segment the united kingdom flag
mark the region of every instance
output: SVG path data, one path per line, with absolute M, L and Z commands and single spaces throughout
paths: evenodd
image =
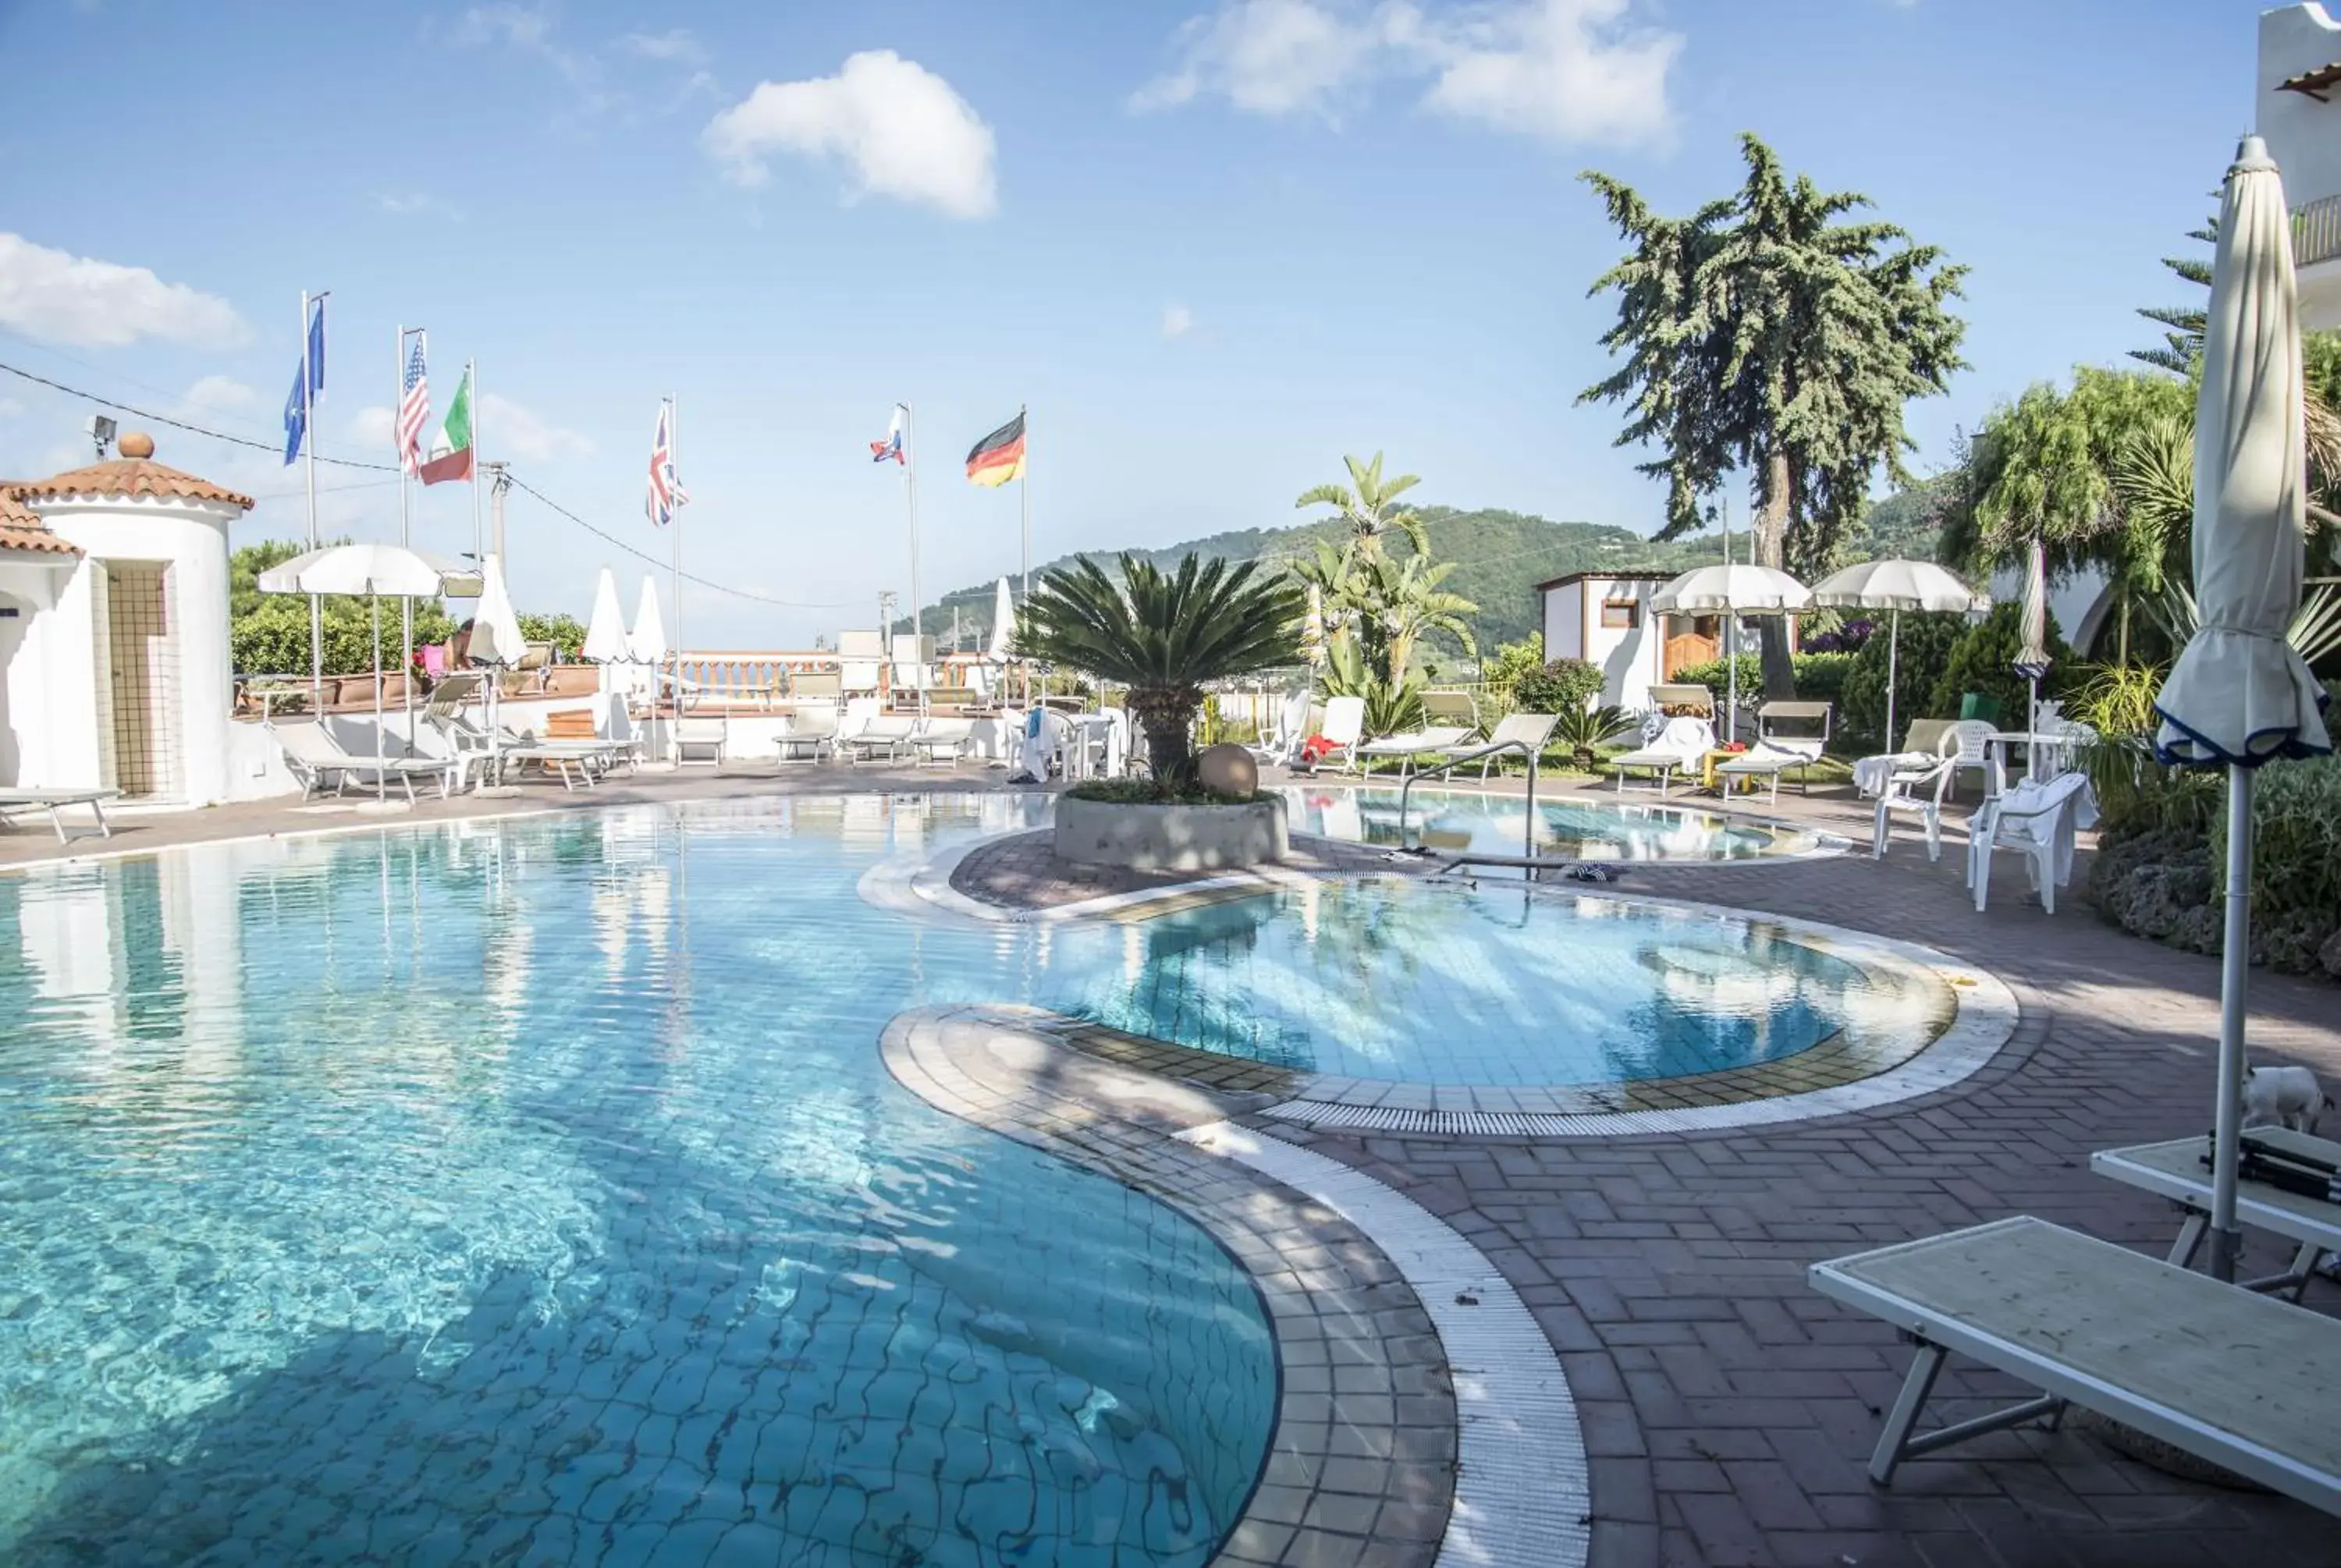
M 672 521 L 676 510 L 688 502 L 688 497 L 680 483 L 675 468 L 672 432 L 672 405 L 671 401 L 662 402 L 649 469 L 646 496 L 646 513 L 654 525 L 662 527 Z

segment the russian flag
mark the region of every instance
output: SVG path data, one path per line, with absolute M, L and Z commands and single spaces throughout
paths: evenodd
M 902 437 L 905 410 L 898 403 L 894 408 L 885 438 L 870 443 L 873 462 L 882 462 L 890 460 L 901 463 L 906 462 Z

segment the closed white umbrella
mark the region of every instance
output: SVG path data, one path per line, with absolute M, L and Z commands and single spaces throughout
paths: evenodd
M 1014 601 L 1008 580 L 1004 576 L 999 579 L 996 590 L 994 612 L 986 657 L 989 662 L 1003 666 L 1009 660 L 1016 625 Z
M 310 595 L 367 595 L 370 599 L 376 744 L 382 751 L 384 734 L 379 597 L 385 593 L 402 598 L 435 597 L 446 591 L 447 564 L 401 546 L 381 543 L 358 543 L 329 547 L 298 555 L 258 575 L 257 585 L 264 592 Z M 412 696 L 407 700 L 409 742 L 412 737 Z
M 2051 668 L 2047 627 L 2047 580 L 2044 542 L 2037 539 L 2030 545 L 2021 602 L 2022 643 L 2013 669 L 2027 681 L 2027 735 L 2037 731 L 2038 684 Z M 2037 778 L 2040 747 L 2027 743 L 2027 774 Z
M 1729 619 L 1730 635 L 1725 650 L 1727 696 L 1727 739 L 1736 739 L 1738 632 L 1740 617 L 1750 615 L 1782 615 L 1802 610 L 1811 604 L 1810 591 L 1792 576 L 1776 569 L 1742 562 L 1696 568 L 1664 584 L 1653 596 L 1651 604 L 1654 614 L 1721 615 Z
M 1891 559 L 1864 562 L 1843 569 L 1811 589 L 1811 602 L 1817 606 L 1878 610 L 1889 612 L 1889 665 L 1886 717 L 1886 749 L 1890 751 L 1895 745 L 1897 686 L 1898 681 L 1898 619 L 1903 610 L 1962 614 L 1977 608 L 1983 599 L 1953 573 L 1932 562 Z
M 668 651 L 655 582 L 650 576 L 645 575 L 637 611 L 628 640 L 631 657 L 634 661 L 655 666 L 663 660 Z
M 491 552 L 483 558 L 483 585 L 475 608 L 467 656 L 473 661 L 500 669 L 515 666 L 526 651 L 525 640 L 507 592 L 500 557 Z M 500 676 L 492 672 L 487 683 L 489 698 L 487 708 L 491 747 L 490 778 L 500 779 Z
M 2213 1272 L 2232 1280 L 2240 1247 L 2236 1209 L 2250 914 L 2253 769 L 2270 760 L 2329 752 L 2321 691 L 2286 635 L 2302 593 L 2306 508 L 2302 355 L 2289 219 L 2279 173 L 2257 135 L 2245 138 L 2225 184 L 2197 411 L 2192 561 L 2200 622 L 2157 698 L 2157 754 L 2172 765 L 2225 765 L 2229 770 L 2221 1028 L 2213 1149 Z
M 587 661 L 601 664 L 625 662 L 633 657 L 613 571 L 605 567 L 599 573 L 593 607 L 581 656 Z

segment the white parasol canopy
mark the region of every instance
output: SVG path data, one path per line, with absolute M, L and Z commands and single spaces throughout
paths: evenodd
M 259 574 L 256 584 L 263 592 L 314 594 L 380 594 L 396 597 L 438 597 L 443 593 L 463 597 L 477 592 L 477 576 L 460 565 L 432 555 L 388 543 L 357 543 L 332 546 L 297 555 Z
M 2322 719 L 2323 694 L 2286 638 L 2302 590 L 2305 445 L 2302 355 L 2289 217 L 2279 173 L 2257 135 L 2245 138 L 2225 184 L 2196 418 L 2192 561 L 2201 620 L 2157 700 L 2158 755 L 2171 764 L 2226 764 L 2229 770 L 2222 1001 L 2213 1146 L 2213 1271 L 2232 1280 L 2241 1244 L 2236 1216 L 2250 920 L 2253 769 L 2267 761 L 2331 750 Z
M 1656 614 L 1724 615 L 1731 620 L 1731 636 L 1725 649 L 1727 699 L 1727 739 L 1737 739 L 1738 622 L 1742 616 L 1791 614 L 1810 606 L 1810 591 L 1794 578 L 1777 569 L 1744 563 L 1728 563 L 1693 569 L 1667 582 L 1652 596 L 1651 608 Z
M 664 660 L 669 650 L 663 628 L 656 586 L 653 579 L 645 574 L 637 612 L 627 641 L 633 661 L 656 666 Z
M 324 548 L 297 555 L 259 574 L 256 584 L 263 592 L 311 595 L 368 595 L 373 601 L 371 632 L 377 750 L 384 754 L 389 750 L 384 713 L 379 597 L 385 594 L 403 599 L 433 598 L 470 587 L 468 573 L 453 563 L 400 546 L 384 543 L 351 543 Z M 407 700 L 409 740 L 413 735 L 411 689 Z
M 1889 611 L 1889 668 L 1887 690 L 1886 749 L 1894 748 L 1897 688 L 1898 680 L 1898 619 L 1903 610 L 1965 614 L 1987 601 L 1955 575 L 1935 563 L 1901 559 L 1861 562 L 1840 571 L 1811 589 L 1811 600 L 1817 606 Z
M 613 571 L 605 566 L 599 573 L 593 607 L 581 654 L 586 661 L 600 664 L 624 662 L 633 658 Z
M 1008 579 L 1004 576 L 999 579 L 996 590 L 993 620 L 986 654 L 988 662 L 1003 665 L 1009 661 L 1016 626 L 1014 601 Z

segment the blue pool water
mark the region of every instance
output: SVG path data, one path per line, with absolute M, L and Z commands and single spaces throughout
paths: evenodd
M 1036 808 L 1019 799 L 797 799 L 226 846 L 0 879 L 0 1561 L 13 1565 L 326 1562 L 872 1565 L 1200 1564 L 1243 1503 L 1273 1420 L 1274 1352 L 1254 1289 L 1208 1236 L 1167 1206 L 928 1109 L 885 1077 L 874 1042 L 898 1009 L 963 997 L 1044 1000 L 1068 967 L 1119 963 L 1118 932 L 1045 948 L 1031 932 L 939 929 L 868 907 L 854 889 L 868 865 L 954 835 L 1020 825 Z
M 1625 797 L 1614 801 L 1543 799 L 1536 807 L 1536 853 L 1562 858 L 1613 862 L 1661 860 L 1731 861 L 1779 853 L 1782 835 L 1770 829 L 1700 810 Z M 1400 834 L 1399 789 L 1298 786 L 1286 786 L 1293 830 L 1349 841 L 1398 847 L 1404 841 L 1438 849 L 1518 856 L 1527 839 L 1527 808 L 1522 800 L 1420 787 L 1410 796 L 1404 840 Z
M 1073 977 L 1061 1007 L 1116 1028 L 1297 1069 L 1361 1078 L 1477 1087 L 1578 1086 L 1673 1077 L 1778 1060 L 1811 1048 L 1854 1017 L 1871 1027 L 1927 1028 L 1928 1017 L 1891 980 L 1794 940 L 1768 923 L 1530 890 L 1517 883 L 1437 884 L 1388 878 L 1320 886 L 1192 909 L 1133 928 L 1124 965 Z

